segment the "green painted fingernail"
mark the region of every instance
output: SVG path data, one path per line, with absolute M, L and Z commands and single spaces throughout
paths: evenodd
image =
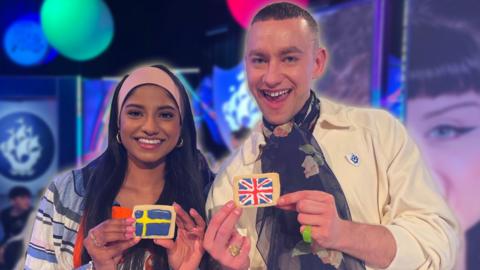
M 311 229 L 312 229 L 311 225 L 306 225 L 304 230 L 302 234 L 303 241 L 307 243 L 311 243 L 312 242 L 311 233 Z

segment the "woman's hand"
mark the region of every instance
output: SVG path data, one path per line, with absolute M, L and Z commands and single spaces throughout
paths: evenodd
M 193 270 L 197 269 L 204 254 L 203 241 L 206 225 L 204 220 L 197 211 L 192 208 L 189 212 L 190 215 L 184 211 L 180 205 L 174 203 L 173 206 L 177 214 L 176 223 L 178 227 L 176 240 L 174 241 L 170 239 L 155 239 L 153 243 L 164 247 L 167 251 L 169 265 L 172 270 Z
M 135 221 L 132 217 L 125 219 L 109 219 L 101 223 L 95 227 L 89 230 L 87 236 L 84 240 L 84 245 L 93 262 L 96 270 L 115 270 L 122 257 L 123 252 L 127 249 L 133 246 L 139 242 L 140 238 L 134 237 L 134 227 L 133 225 Z

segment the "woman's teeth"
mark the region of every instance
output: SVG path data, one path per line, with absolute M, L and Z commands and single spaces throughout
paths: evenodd
M 138 140 L 140 143 L 149 144 L 160 144 L 161 142 L 161 140 L 157 139 L 149 139 L 141 138 Z

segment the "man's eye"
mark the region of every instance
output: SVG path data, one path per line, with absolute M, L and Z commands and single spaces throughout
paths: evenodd
M 475 127 L 461 127 L 449 125 L 440 125 L 430 129 L 427 133 L 427 137 L 431 139 L 440 140 L 447 140 L 456 138 L 461 136 L 475 129 Z
M 284 62 L 289 63 L 293 63 L 297 61 L 299 59 L 296 57 L 292 56 L 288 56 L 284 58 Z
M 252 63 L 257 64 L 262 64 L 266 62 L 263 58 L 252 58 Z

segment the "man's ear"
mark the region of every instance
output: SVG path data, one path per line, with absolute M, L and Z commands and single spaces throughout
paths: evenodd
M 318 48 L 317 48 L 314 54 L 314 66 L 312 75 L 312 79 L 316 79 L 320 78 L 323 74 L 324 73 L 327 62 L 327 52 L 325 48 L 320 47 Z

